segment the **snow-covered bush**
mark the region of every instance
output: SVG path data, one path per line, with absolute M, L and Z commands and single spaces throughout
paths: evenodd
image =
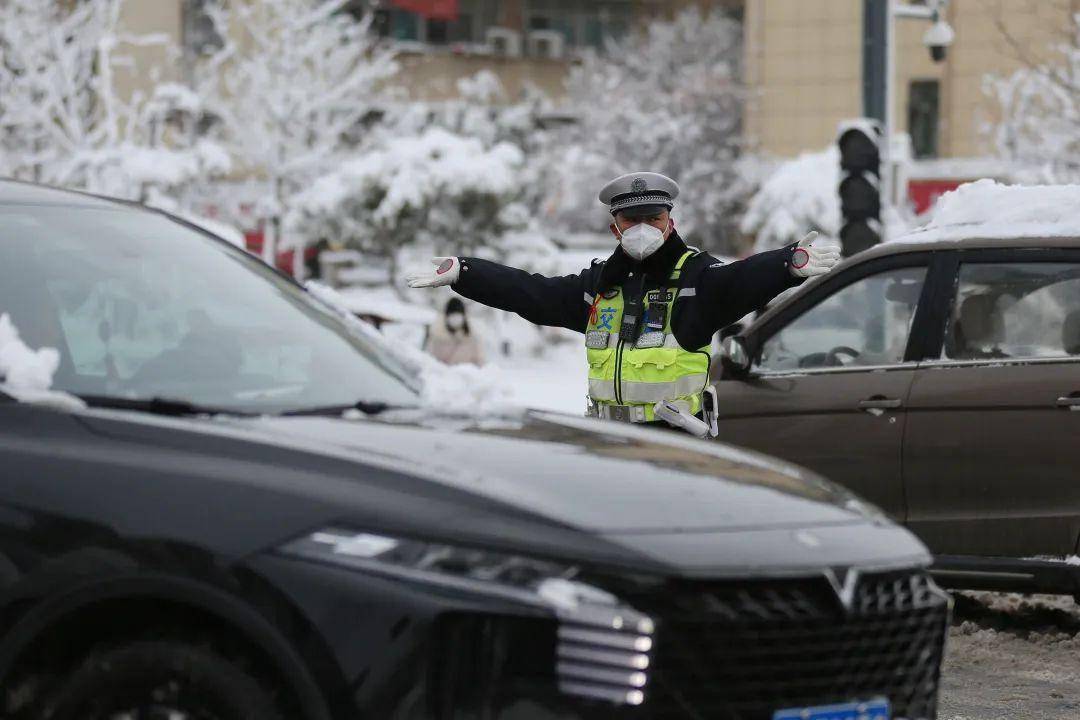
M 505 232 L 522 227 L 530 214 L 515 202 L 520 190 L 519 174 L 524 163 L 523 153 L 511 143 L 498 143 L 488 149 L 478 138 L 460 136 L 440 128 L 430 128 L 418 136 L 391 138 L 381 146 L 344 162 L 335 170 L 315 180 L 308 189 L 297 195 L 288 222 L 289 231 L 305 237 L 309 242 L 325 238 L 389 260 L 393 269 L 399 249 L 418 244 L 449 254 L 468 254 L 497 242 Z
M 840 177 L 839 152 L 835 146 L 820 152 L 803 154 L 792 160 L 780 163 L 751 200 L 741 223 L 742 232 L 756 237 L 754 250 L 758 252 L 777 248 L 798 240 L 811 230 L 816 230 L 825 236 L 837 238 L 841 223 L 838 187 Z
M 816 230 L 825 238 L 838 241 L 842 222 L 838 187 L 841 177 L 839 151 L 836 146 L 831 146 L 821 152 L 803 154 L 791 160 L 779 162 L 750 201 L 740 224 L 741 232 L 755 237 L 754 251 L 759 252 L 777 248 L 798 241 L 809 231 Z M 892 240 L 902 235 L 912 226 L 914 218 L 910 211 L 885 204 L 881 210 L 886 240 Z
M 643 170 L 662 172 L 678 180 L 686 197 L 674 212 L 681 234 L 709 249 L 730 250 L 727 234 L 733 227 L 733 216 L 752 189 L 735 166 L 740 153 L 743 91 L 739 81 L 742 52 L 741 24 L 718 11 L 705 15 L 695 8 L 680 13 L 673 22 L 651 22 L 644 30 L 609 45 L 604 54 L 589 54 L 572 70 L 568 85 L 567 105 L 579 120 L 549 134 L 541 163 L 544 177 L 540 186 L 550 192 L 541 205 L 553 219 L 575 232 L 594 230 L 609 222 L 595 197 L 604 183 L 619 173 Z

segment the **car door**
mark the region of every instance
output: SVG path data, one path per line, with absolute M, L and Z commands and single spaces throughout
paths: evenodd
M 804 465 L 845 486 L 902 520 L 905 512 L 901 472 L 901 452 L 905 417 L 904 406 L 916 367 L 907 357 L 911 332 L 927 283 L 929 253 L 899 253 L 848 267 L 827 278 L 774 315 L 764 317 L 743 335 L 753 361 L 748 374 L 717 383 L 720 440 L 762 451 Z
M 1042 248 L 1034 250 L 973 250 L 957 253 L 957 277 L 932 356 L 921 364 L 910 393 L 902 464 L 911 527 L 938 554 L 1027 557 L 1039 555 L 1063 555 L 1075 552 L 1080 526 L 1080 250 Z

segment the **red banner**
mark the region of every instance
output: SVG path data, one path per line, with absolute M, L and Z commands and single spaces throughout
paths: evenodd
M 939 197 L 948 192 L 954 190 L 968 180 L 944 179 L 911 179 L 908 183 L 908 198 L 917 214 L 921 214 L 932 208 Z
M 451 21 L 457 20 L 459 9 L 458 0 L 391 0 L 390 4 L 395 7 L 416 13 L 426 18 Z

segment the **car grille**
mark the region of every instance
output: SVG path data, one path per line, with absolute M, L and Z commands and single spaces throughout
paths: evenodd
M 826 578 L 727 582 L 683 582 L 644 592 L 621 596 L 632 606 L 658 620 L 643 705 L 634 716 L 659 720 L 769 720 L 775 710 L 885 697 L 892 702 L 894 718 L 935 718 L 936 696 L 949 610 L 949 599 L 923 572 L 864 574 L 858 580 L 846 609 L 839 593 Z

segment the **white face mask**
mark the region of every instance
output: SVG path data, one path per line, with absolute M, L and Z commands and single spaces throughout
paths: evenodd
M 644 222 L 635 225 L 624 232 L 619 232 L 621 246 L 629 256 L 640 261 L 657 251 L 665 242 L 664 231 Z
M 455 330 L 460 329 L 464 326 L 465 322 L 464 314 L 456 313 L 446 315 L 446 322 L 448 327 Z

